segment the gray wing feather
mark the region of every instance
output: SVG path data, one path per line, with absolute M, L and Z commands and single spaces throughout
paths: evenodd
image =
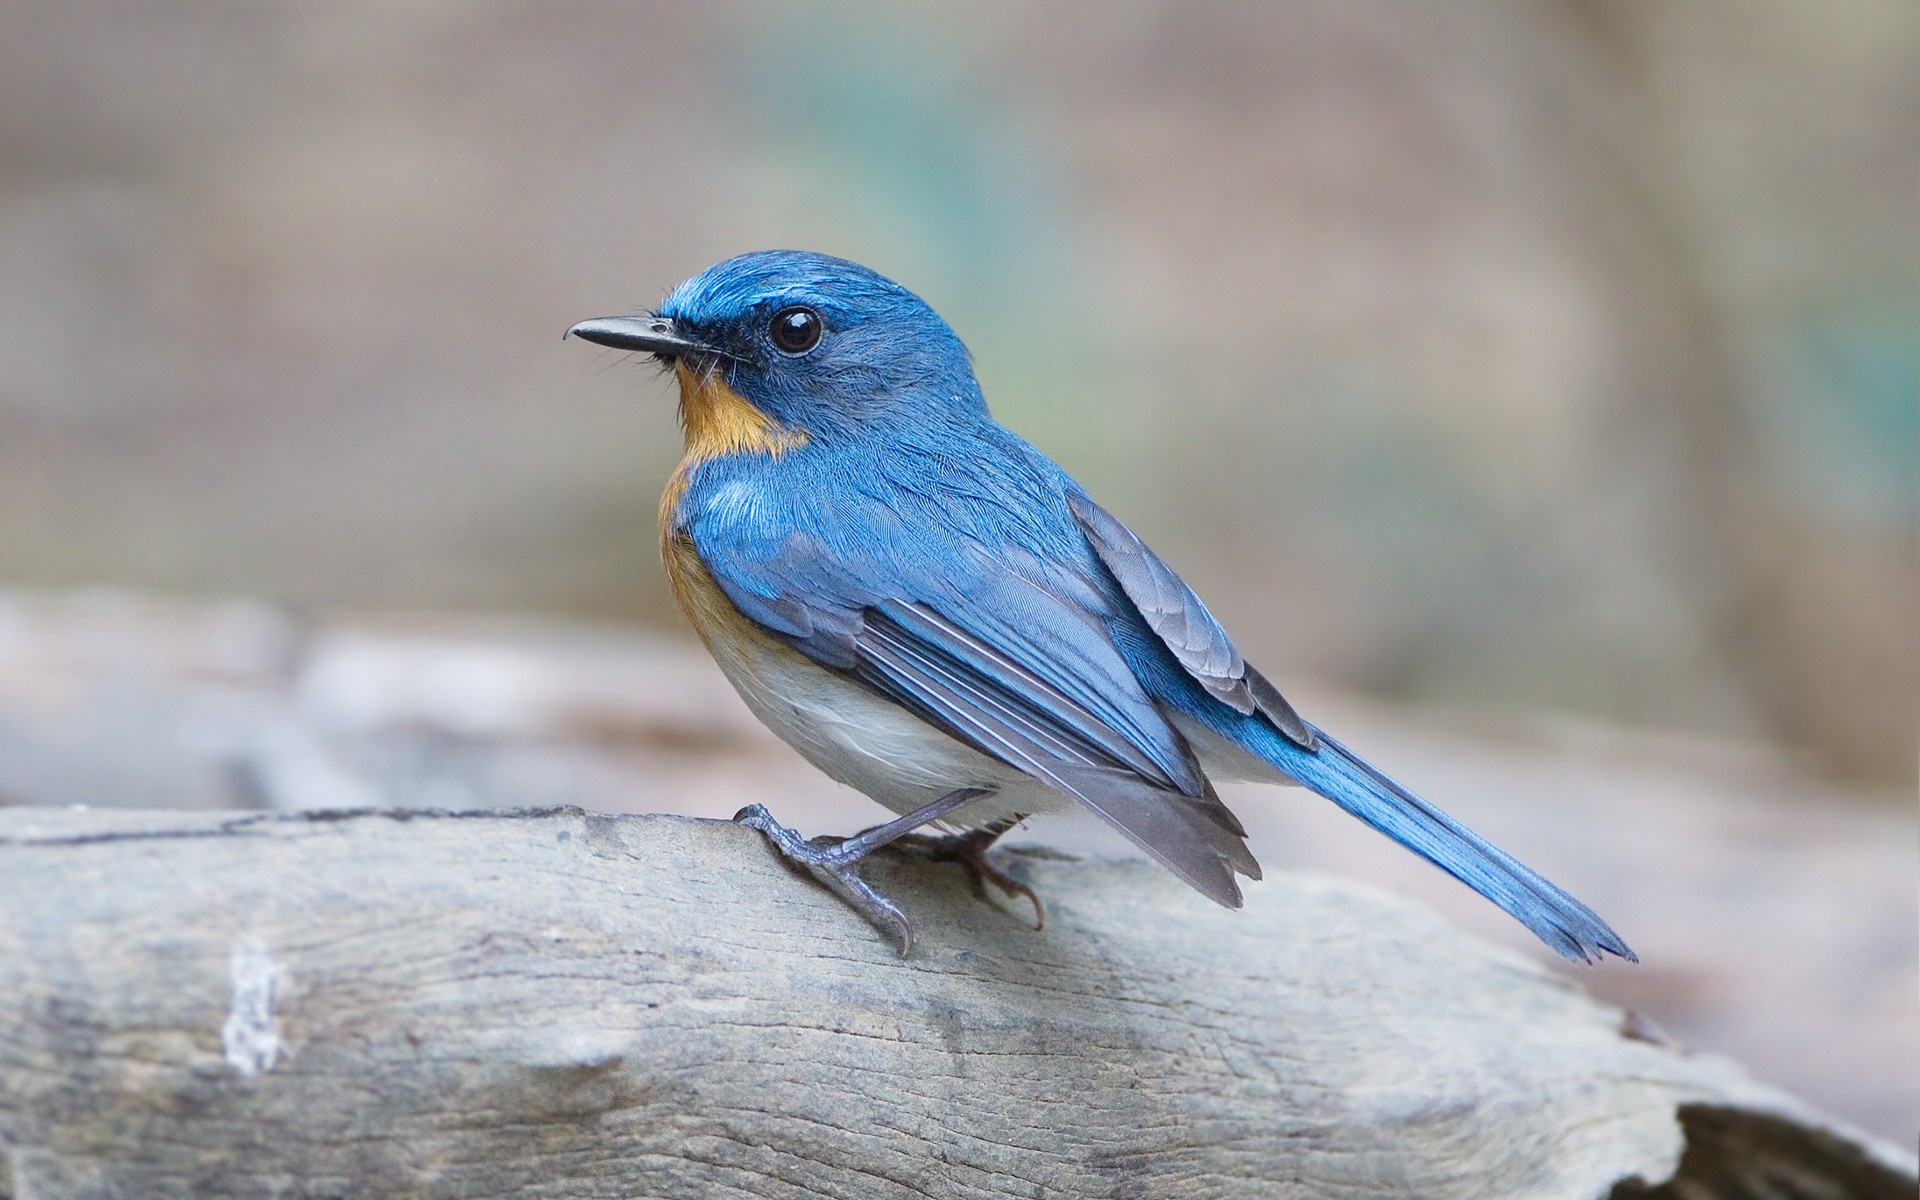
M 1242 904 L 1234 872 L 1258 879 L 1261 871 L 1244 844 L 1245 830 L 1202 777 L 1200 795 L 1184 794 L 1143 754 L 1078 706 L 970 634 L 922 605 L 886 602 L 866 610 L 863 627 L 856 636 L 856 676 L 892 700 L 985 753 L 1049 783 L 1076 798 L 1202 894 L 1229 908 Z
M 1259 713 L 1279 732 L 1304 749 L 1315 750 L 1318 744 L 1313 730 L 1264 676 L 1247 664 L 1222 627 L 1188 585 L 1129 529 L 1084 494 L 1069 495 L 1068 503 L 1092 549 L 1148 625 L 1186 671 L 1216 699 L 1243 714 Z

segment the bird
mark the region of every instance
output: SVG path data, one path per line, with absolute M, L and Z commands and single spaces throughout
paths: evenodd
M 563 335 L 653 358 L 675 380 L 685 447 L 657 510 L 662 561 L 676 603 L 749 710 L 813 765 L 899 816 L 853 837 L 804 839 L 754 803 L 734 818 L 827 885 L 908 955 L 915 935 L 910 918 L 858 874 L 859 862 L 879 848 L 932 826 L 951 831 L 941 846 L 1008 894 L 1040 899 L 985 861 L 993 839 L 1031 816 L 1087 809 L 1212 902 L 1241 908 L 1239 877 L 1261 878 L 1242 823 L 1217 795 L 1217 781 L 1302 785 L 1465 883 L 1570 961 L 1638 960 L 1620 936 L 1586 905 L 1385 774 L 1293 709 L 1174 570 L 1047 456 L 992 418 L 961 339 L 929 305 L 903 286 L 851 261 L 811 252 L 768 249 L 730 257 L 676 286 L 655 309 L 577 322 Z

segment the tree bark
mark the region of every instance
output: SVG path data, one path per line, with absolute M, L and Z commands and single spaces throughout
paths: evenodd
M 552 810 L 461 814 L 402 811 L 227 814 L 13 809 L 0 823 L 0 1197 L 723 1196 L 1912 1196 L 1912 1159 L 1752 1080 L 1726 1059 L 1689 1055 L 1555 971 L 1463 935 L 1419 907 L 1349 882 L 1291 874 L 1254 889 L 1245 912 L 1222 912 L 1145 863 L 1006 854 L 1006 867 L 1046 898 L 1047 925 L 1036 933 L 1023 903 L 981 903 L 959 869 L 901 850 L 871 863 L 868 874 L 915 919 L 920 940 L 905 960 L 826 890 L 784 868 L 752 833 L 721 822 Z

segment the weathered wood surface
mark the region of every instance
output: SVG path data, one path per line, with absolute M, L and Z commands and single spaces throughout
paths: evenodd
M 919 922 L 920 946 L 903 961 L 830 894 L 784 869 L 747 830 L 683 817 L 599 817 L 568 809 L 513 814 L 76 812 L 0 809 L 0 1197 L 435 1196 L 1605 1196 L 1665 1185 L 1673 1196 L 1912 1196 L 1912 1161 L 1756 1082 L 1727 1060 L 1679 1053 L 1559 973 L 1461 934 L 1427 911 L 1358 885 L 1302 875 L 1275 878 L 1241 914 L 1222 912 L 1144 863 L 1009 857 L 1050 902 L 1045 931 L 970 896 L 958 869 L 896 856 L 871 868 Z

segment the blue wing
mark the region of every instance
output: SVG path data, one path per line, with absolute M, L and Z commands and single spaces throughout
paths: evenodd
M 1259 713 L 1274 729 L 1305 750 L 1315 750 L 1315 732 L 1267 679 L 1245 661 L 1223 628 L 1187 584 L 1125 526 L 1081 492 L 1069 495 L 1068 504 L 1093 550 L 1150 629 L 1194 680 L 1202 685 L 1213 698 L 1243 715 Z
M 1427 859 L 1507 911 L 1563 957 L 1590 962 L 1606 952 L 1633 961 L 1634 954 L 1606 923 L 1578 900 L 1398 783 L 1301 718 L 1239 654 L 1225 632 L 1189 587 L 1125 526 L 1080 494 L 1069 501 L 1093 550 L 1167 654 L 1134 663 L 1154 696 L 1266 760 L 1284 775 L 1326 797 L 1373 828 Z
M 1168 723 L 1105 632 L 1106 600 L 1098 589 L 1044 584 L 1045 561 L 1011 540 L 987 539 L 997 522 L 989 510 L 968 521 L 915 519 L 916 495 L 893 492 L 882 498 L 840 488 L 829 513 L 791 489 L 718 487 L 692 505 L 680 530 L 716 584 L 740 614 L 824 667 L 843 672 L 973 748 L 1074 796 L 1203 894 L 1230 908 L 1241 903 L 1235 872 L 1258 879 L 1260 871 L 1244 844 L 1245 830 L 1216 796 L 1183 738 Z M 1051 508 L 1061 529 L 1071 528 L 1057 490 Z M 893 537 L 904 524 L 912 538 Z

